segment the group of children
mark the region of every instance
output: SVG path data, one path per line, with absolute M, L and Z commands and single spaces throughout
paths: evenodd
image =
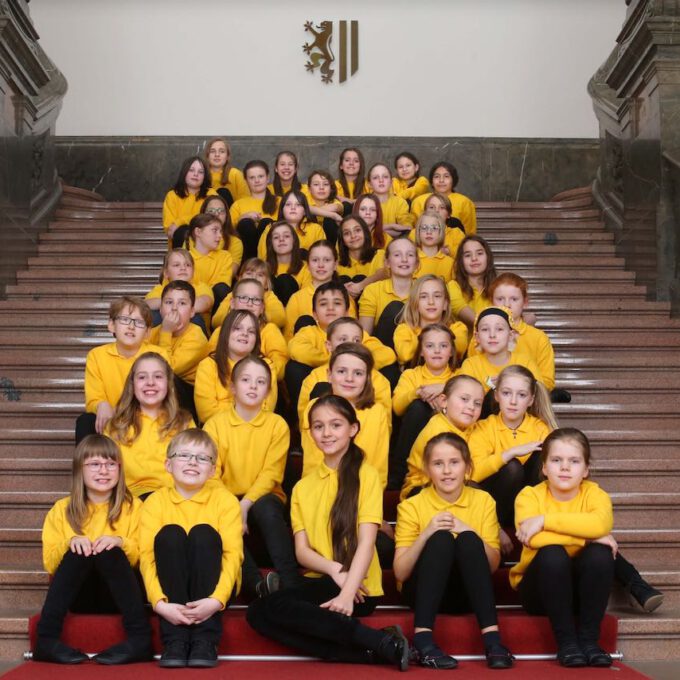
M 396 177 L 382 162 L 367 169 L 359 149 L 343 150 L 336 180 L 320 169 L 301 185 L 294 153 L 278 153 L 272 183 L 266 162 L 250 161 L 242 173 L 231 165 L 229 143 L 217 138 L 206 146 L 206 158 L 187 158 L 163 206 L 163 225 L 170 240 L 158 284 L 144 300 L 125 296 L 111 305 L 108 324 L 115 341 L 91 350 L 85 365 L 85 413 L 77 419 L 72 494 L 49 511 L 43 531 L 44 563 L 52 579 L 38 629 L 34 659 L 76 664 L 88 657 L 60 641 L 63 618 L 82 601 L 101 605 L 102 588 L 122 616 L 127 640 L 94 656 L 103 665 L 150 659 L 151 641 L 142 592 L 160 618 L 164 667 L 208 667 L 216 664 L 222 612 L 239 592 L 250 602 L 247 619 L 255 631 L 314 657 L 357 663 L 394 663 L 404 671 L 413 657 L 428 668 L 451 669 L 458 664 L 433 633 L 438 612 L 475 612 L 490 669 L 511 667 L 515 659 L 500 638 L 491 576 L 513 549 L 513 533 L 522 547 L 521 560 L 510 569 L 510 582 L 528 612 L 548 614 L 563 666 L 609 666 L 612 659 L 598 646 L 599 630 L 614 577 L 647 612 L 660 605 L 662 598 L 617 551 L 609 496 L 589 479 L 590 447 L 579 430 L 558 428 L 550 401 L 568 401 L 570 395 L 555 387 L 554 353 L 547 335 L 532 324 L 526 281 L 514 273 L 497 274 L 490 245 L 477 233 L 474 203 L 455 191 L 458 174 L 450 162 L 435 163 L 426 179 L 412 153 L 400 153 L 395 160 Z M 373 612 L 382 594 L 382 569 L 393 569 L 404 603 L 414 610 L 415 634 L 411 644 L 397 625 L 378 630 L 356 620 Z M 384 489 L 400 490 L 396 526 L 383 519 Z M 263 573 L 262 551 L 273 569 Z

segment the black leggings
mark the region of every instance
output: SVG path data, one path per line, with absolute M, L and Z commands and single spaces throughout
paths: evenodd
M 419 399 L 415 399 L 408 407 L 402 417 L 398 435 L 391 450 L 391 457 L 389 467 L 388 489 L 401 489 L 407 470 L 407 460 L 415 440 L 435 412 L 429 404 Z
M 339 223 L 333 219 L 328 217 L 323 218 L 322 226 L 327 240 L 334 246 L 336 245 L 338 237 L 339 229 Z
M 124 552 L 119 548 L 114 548 L 88 557 L 67 551 L 52 578 L 37 628 L 38 637 L 48 639 L 60 639 L 65 616 L 83 586 L 95 570 L 107 585 L 116 606 L 122 615 L 123 626 L 129 639 L 147 643 L 150 639 L 150 628 L 144 609 L 144 602 L 139 584 Z
M 249 218 L 245 218 L 240 220 L 236 226 L 237 233 L 243 244 L 243 261 L 252 258 L 257 257 L 257 251 L 259 240 L 267 226 L 272 223 L 271 218 L 264 218 L 258 221 Z
M 450 531 L 437 531 L 427 542 L 409 579 L 403 584 L 402 595 L 405 601 L 414 611 L 414 627 L 432 630 L 437 613 L 461 613 L 473 611 L 481 629 L 497 625 L 497 619 L 491 574 L 482 539 L 472 531 L 461 532 L 456 539 Z
M 302 384 L 305 379 L 312 372 L 312 367 L 297 361 L 290 359 L 286 365 L 284 375 L 284 381 L 286 385 L 292 408 L 297 413 L 299 398 Z
M 372 334 L 380 340 L 383 344 L 388 346 L 394 350 L 394 341 L 393 337 L 396 329 L 396 317 L 404 307 L 404 303 L 399 301 L 393 300 L 384 308 L 377 321 Z
M 319 605 L 335 597 L 340 593 L 340 589 L 330 577 L 325 576 L 318 578 L 304 578 L 304 583 L 296 588 L 281 590 L 267 597 L 256 600 L 250 604 L 247 614 L 248 623 L 260 634 L 309 655 L 328 660 L 352 663 L 365 663 L 370 661 L 366 651 L 370 646 L 360 644 L 356 639 L 363 633 L 377 641 L 375 647 L 384 634 L 368 628 L 352 617 L 322 609 Z M 354 604 L 354 616 L 365 616 L 371 614 L 375 608 L 378 598 L 368 596 L 363 603 Z
M 549 545 L 539 549 L 526 571 L 518 588 L 523 606 L 530 615 L 548 615 L 558 647 L 579 642 L 585 645 L 596 644 L 599 638 L 600 625 L 605 613 L 613 579 L 614 561 L 611 550 L 608 546 L 591 542 L 577 555 L 571 559 L 564 547 L 559 545 Z M 574 618 L 576 612 L 579 616 L 578 633 Z
M 285 273 L 273 277 L 272 287 L 273 291 L 284 307 L 287 305 L 290 298 L 293 294 L 299 290 L 299 285 L 296 279 L 291 274 Z
M 264 542 L 274 568 L 281 578 L 282 585 L 285 589 L 297 585 L 302 581 L 299 573 L 289 526 L 286 521 L 284 504 L 278 497 L 271 493 L 259 498 L 251 507 L 248 513 L 248 527 L 256 527 Z M 243 586 L 250 594 L 254 594 L 256 585 L 261 579 L 261 574 L 256 562 L 248 548 L 244 546 L 243 579 Z M 244 538 L 248 543 L 248 534 Z
M 479 487 L 490 494 L 496 502 L 497 514 L 501 527 L 514 527 L 514 505 L 517 494 L 526 486 L 533 486 L 539 483 L 540 465 L 540 453 L 534 452 L 523 464 L 516 459 L 512 459 L 497 472 L 479 483 Z
M 192 527 L 188 534 L 180 525 L 170 524 L 164 526 L 156 535 L 154 541 L 154 550 L 157 574 L 161 587 L 169 602 L 182 604 L 211 596 L 218 582 L 221 572 L 223 551 L 221 537 L 214 528 L 206 524 L 200 524 Z M 159 616 L 161 636 L 164 646 L 172 640 L 181 640 L 187 642 L 197 639 L 205 640 L 218 645 L 222 631 L 221 610 L 202 623 L 193 625 L 175 625 Z

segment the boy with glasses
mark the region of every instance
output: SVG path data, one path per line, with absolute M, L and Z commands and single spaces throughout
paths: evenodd
M 163 651 L 160 662 L 161 667 L 214 667 L 217 663 L 217 649 L 222 631 L 221 612 L 239 589 L 243 553 L 241 513 L 238 501 L 221 483 L 209 482 L 215 474 L 217 455 L 215 444 L 209 435 L 200 429 L 191 428 L 175 436 L 168 446 L 166 468 L 174 480 L 174 488 L 162 488 L 148 497 L 143 506 L 140 524 L 140 567 L 149 601 L 159 617 Z
M 164 359 L 169 360 L 167 350 L 147 342 L 149 329 L 151 325 L 151 311 L 148 306 L 142 299 L 131 296 L 124 296 L 110 304 L 108 330 L 114 335 L 115 341 L 92 349 L 87 355 L 85 370 L 85 413 L 80 415 L 76 422 L 76 443 L 80 442 L 86 435 L 103 432 L 122 394 L 123 388 L 132 364 L 140 354 L 151 351 L 159 353 Z

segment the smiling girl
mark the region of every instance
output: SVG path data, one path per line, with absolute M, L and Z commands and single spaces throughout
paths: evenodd
M 375 163 L 368 172 L 368 183 L 371 191 L 378 199 L 381 205 L 383 221 L 383 230 L 391 239 L 404 234 L 409 234 L 415 222 L 415 218 L 409 212 L 408 203 L 401 197 L 394 195 L 392 188 L 392 175 L 390 170 L 385 164 Z
M 228 208 L 237 200 L 249 195 L 248 186 L 241 171 L 231 165 L 231 147 L 226 139 L 219 137 L 208 141 L 205 148 L 205 160 L 209 166 L 211 186 L 225 201 Z
M 393 178 L 392 183 L 393 193 L 407 201 L 409 205 L 416 197 L 428 192 L 430 189 L 427 178 L 420 175 L 420 163 L 416 157 L 412 153 L 404 151 L 398 154 L 395 158 L 394 165 L 397 176 Z

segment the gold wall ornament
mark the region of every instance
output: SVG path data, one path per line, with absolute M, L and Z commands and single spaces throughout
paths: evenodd
M 339 83 L 344 83 L 348 77 L 348 68 L 350 78 L 358 71 L 359 64 L 358 41 L 359 29 L 357 20 L 341 20 L 336 22 L 339 50 L 337 61 L 332 46 L 334 27 L 334 21 L 325 20 L 315 25 L 312 21 L 305 22 L 304 27 L 305 31 L 311 34 L 311 39 L 302 46 L 304 53 L 309 56 L 304 68 L 311 73 L 318 70 L 323 83 L 332 83 L 337 68 L 339 75 Z

